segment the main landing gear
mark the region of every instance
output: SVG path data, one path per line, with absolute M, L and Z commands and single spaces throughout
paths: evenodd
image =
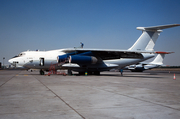
M 44 75 L 44 71 L 42 69 L 38 72 L 40 72 L 40 75 Z
M 95 71 L 93 72 L 90 71 L 86 72 L 79 72 L 79 75 L 100 75 L 100 72 L 99 71 Z
M 68 69 L 68 73 L 67 71 L 68 75 L 72 75 L 72 70 L 70 69 Z

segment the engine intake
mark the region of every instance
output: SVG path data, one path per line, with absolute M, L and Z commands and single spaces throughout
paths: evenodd
M 57 57 L 57 62 L 59 63 L 67 61 L 70 55 L 73 55 L 77 53 L 78 52 L 73 52 L 69 53 L 66 54 L 62 55 L 61 55 Z
M 69 55 L 65 54 L 65 55 L 58 56 L 57 59 L 58 64 L 59 63 L 63 62 L 67 60 Z

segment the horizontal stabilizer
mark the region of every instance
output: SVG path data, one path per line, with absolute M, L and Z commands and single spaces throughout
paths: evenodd
M 157 51 L 154 53 L 161 54 L 170 54 L 175 52 L 165 52 L 161 51 Z
M 172 24 L 168 25 L 163 25 L 159 26 L 145 27 L 137 27 L 138 30 L 146 30 L 146 31 L 150 30 L 155 31 L 159 30 L 173 27 L 180 26 L 180 24 Z

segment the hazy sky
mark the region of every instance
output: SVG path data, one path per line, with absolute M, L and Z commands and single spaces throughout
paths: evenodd
M 5 64 L 8 64 L 8 59 L 9 59 L 23 51 L 30 50 L 51 50 L 56 49 L 77 47 L 80 46 L 80 42 L 83 42 L 85 48 L 119 49 L 127 49 L 132 46 L 141 34 L 142 32 L 136 29 L 136 27 L 142 27 L 180 23 L 180 0 L 0 0 L 0 62 L 3 62 L 3 57 L 5 57 Z M 154 49 L 157 51 L 171 51 L 175 52 L 174 54 L 166 55 L 164 62 L 167 65 L 180 65 L 180 26 L 175 28 L 164 29 L 157 41 Z

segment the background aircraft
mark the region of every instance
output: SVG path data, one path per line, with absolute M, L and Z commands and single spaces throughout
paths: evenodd
M 40 74 L 43 75 L 45 71 L 61 69 L 68 69 L 68 74 L 71 74 L 73 70 L 74 71 L 79 72 L 79 74 L 83 74 L 88 71 L 88 74 L 100 74 L 100 72 L 105 71 L 109 71 L 110 69 L 117 68 L 124 68 L 124 67 L 132 64 L 136 64 L 143 61 L 151 58 L 155 56 L 154 48 L 156 40 L 162 31 L 161 29 L 169 28 L 177 26 L 179 26 L 179 24 L 173 24 L 169 25 L 166 25 L 150 27 L 137 27 L 137 29 L 142 31 L 142 34 L 134 44 L 134 45 L 127 50 L 123 50 L 101 49 L 93 49 L 75 48 L 61 49 L 57 50 L 45 51 L 29 51 L 20 53 L 18 56 L 13 58 L 8 61 L 13 65 L 17 64 L 26 68 L 35 69 L 40 69 Z
M 169 54 L 174 52 L 155 52 L 158 53 L 156 57 L 153 61 L 148 63 L 146 62 L 141 62 L 136 65 L 131 65 L 124 68 L 124 70 L 131 70 L 133 72 L 144 72 L 142 71 L 147 70 L 159 67 L 159 66 L 163 66 L 163 61 L 166 54 Z

